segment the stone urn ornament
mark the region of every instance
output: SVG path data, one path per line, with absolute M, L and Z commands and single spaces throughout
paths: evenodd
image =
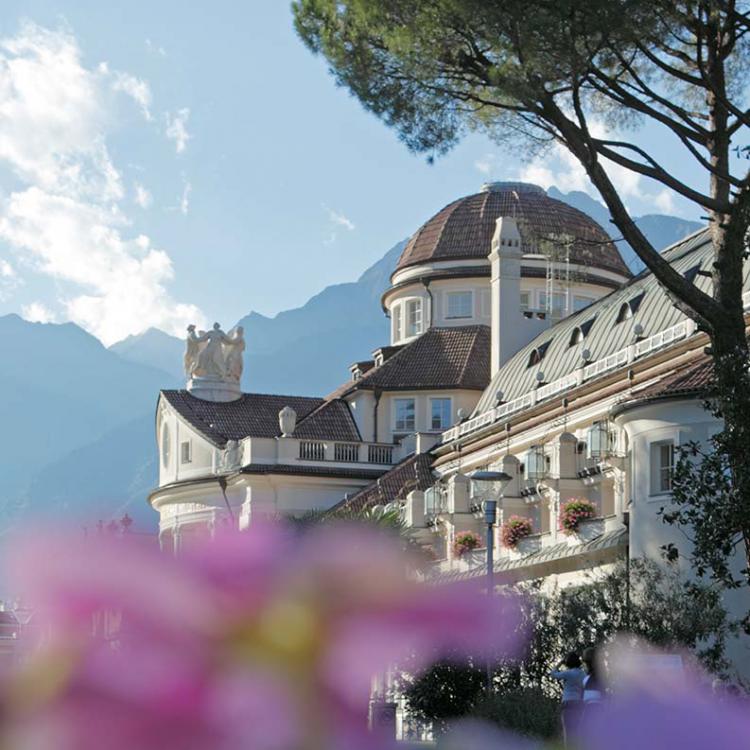
M 294 409 L 287 405 L 279 413 L 279 424 L 282 436 L 285 437 L 291 437 L 296 427 L 297 415 Z

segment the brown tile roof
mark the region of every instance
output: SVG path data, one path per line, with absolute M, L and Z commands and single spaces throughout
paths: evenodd
M 575 239 L 571 249 L 571 261 L 586 266 L 613 271 L 627 277 L 631 275 L 618 250 L 605 231 L 599 224 L 582 212 L 563 202 L 551 198 L 539 187 L 521 183 L 496 183 L 491 189 L 459 199 L 445 207 L 422 226 L 409 241 L 397 265 L 397 269 L 434 260 L 450 260 L 472 258 L 488 258 L 498 216 L 517 217 L 521 226 L 526 252 L 543 252 L 536 247 L 529 246 L 529 235 L 534 235 L 537 240 L 560 234 L 572 235 Z
M 397 499 L 404 499 L 408 493 L 414 490 L 425 490 L 433 485 L 435 481 L 430 469 L 433 461 L 432 457 L 429 453 L 413 454 L 388 471 L 375 481 L 352 496 L 344 500 L 332 508 L 331 512 L 338 510 L 365 511 L 377 505 L 385 505 Z
M 331 395 L 340 396 L 356 389 L 401 390 L 440 389 L 455 388 L 473 390 L 483 390 L 490 381 L 490 329 L 486 326 L 474 326 L 432 328 L 415 340 L 401 347 L 380 366 L 373 368 L 358 380 L 344 384 Z
M 348 405 L 344 400 L 336 399 L 324 403 L 298 423 L 294 432 L 294 438 L 357 442 L 361 441 L 361 437 Z
M 296 411 L 298 419 L 294 437 L 309 439 L 324 439 L 346 441 L 360 441 L 359 434 L 347 404 L 341 400 L 325 401 L 320 398 L 258 394 L 243 394 L 240 399 L 230 402 L 211 402 L 196 398 L 184 390 L 164 390 L 162 395 L 181 417 L 214 444 L 224 447 L 227 440 L 240 440 L 246 437 L 273 438 L 280 434 L 278 417 L 279 411 L 288 405 Z
M 686 363 L 664 377 L 656 383 L 635 394 L 638 400 L 677 396 L 692 394 L 700 394 L 706 392 L 711 386 L 713 382 L 713 361 L 706 355 L 702 355 L 696 359 Z

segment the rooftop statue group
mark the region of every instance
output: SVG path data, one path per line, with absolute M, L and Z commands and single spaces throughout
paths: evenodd
M 226 380 L 239 383 L 243 368 L 243 353 L 245 349 L 244 330 L 242 326 L 238 326 L 227 334 L 221 330 L 219 323 L 215 323 L 210 331 L 196 331 L 196 325 L 188 326 L 187 344 L 184 359 L 185 372 L 188 379 L 196 377 Z

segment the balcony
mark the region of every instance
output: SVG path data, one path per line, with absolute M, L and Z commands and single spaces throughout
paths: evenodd
M 306 462 L 356 464 L 367 464 L 379 466 L 391 466 L 398 460 L 397 453 L 397 446 L 390 444 L 368 443 L 352 443 L 306 440 L 299 440 L 297 455 L 293 457 L 300 461 Z

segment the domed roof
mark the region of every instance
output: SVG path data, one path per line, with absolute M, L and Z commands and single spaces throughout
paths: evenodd
M 524 241 L 524 253 L 543 253 L 537 244 L 540 240 L 566 234 L 574 238 L 570 251 L 570 262 L 585 266 L 615 272 L 629 279 L 631 274 L 614 243 L 604 229 L 594 220 L 582 212 L 563 202 L 549 197 L 542 187 L 522 182 L 496 182 L 485 184 L 479 193 L 458 199 L 444 208 L 423 225 L 410 239 L 397 264 L 396 271 L 417 264 L 433 261 L 485 258 L 489 255 L 497 218 L 504 216 L 516 218 Z

